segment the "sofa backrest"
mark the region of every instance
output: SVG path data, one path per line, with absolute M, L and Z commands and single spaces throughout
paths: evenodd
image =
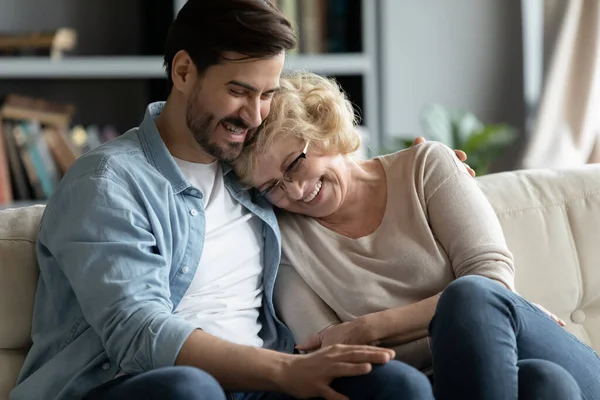
M 31 321 L 39 271 L 37 265 L 35 251 L 35 242 L 37 235 L 39 223 L 44 207 L 37 205 L 24 208 L 0 211 L 0 400 L 4 400 L 14 385 L 19 371 L 31 342 Z
M 570 332 L 600 352 L 600 261 L 600 164 L 593 164 L 573 169 L 555 170 L 527 170 L 499 173 L 477 178 L 480 186 L 492 204 L 501 222 L 509 248 L 514 255 L 516 272 L 516 290 L 528 300 L 539 303 L 565 321 Z

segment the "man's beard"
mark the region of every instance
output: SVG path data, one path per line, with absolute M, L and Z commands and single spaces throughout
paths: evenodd
M 214 114 L 204 112 L 199 105 L 196 97 L 192 96 L 187 105 L 186 112 L 186 118 L 187 126 L 196 141 L 206 153 L 215 159 L 231 163 L 240 155 L 244 144 L 237 142 L 228 142 L 222 145 L 214 141 L 214 136 L 219 124 L 225 122 L 244 129 L 248 129 L 247 124 L 239 118 L 231 117 L 226 117 L 219 121 Z M 250 137 L 250 132 L 246 133 L 246 142 Z

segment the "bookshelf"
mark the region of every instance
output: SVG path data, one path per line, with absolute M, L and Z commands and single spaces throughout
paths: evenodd
M 113 125 L 120 133 L 139 124 L 147 102 L 166 99 L 165 73 L 162 64 L 162 44 L 170 21 L 187 0 L 134 0 L 126 5 L 118 0 L 109 0 L 101 4 L 90 5 L 91 9 L 84 8 L 78 0 L 60 0 L 62 12 L 57 11 L 54 23 L 73 23 L 82 34 L 80 43 L 73 54 L 68 53 L 59 60 L 38 56 L 0 56 L 0 96 L 15 93 L 45 98 L 51 101 L 70 102 L 76 107 L 72 125 Z M 382 141 L 380 134 L 378 58 L 377 2 L 372 0 L 282 0 L 299 8 L 307 2 L 313 2 L 318 8 L 328 3 L 345 3 L 353 17 L 346 22 L 345 33 L 350 32 L 348 51 L 339 46 L 333 51 L 293 51 L 286 57 L 285 70 L 303 69 L 336 78 L 347 92 L 361 119 L 361 124 L 367 134 L 367 145 L 376 151 Z M 109 44 L 120 40 L 102 21 L 63 20 L 61 15 L 67 10 L 78 7 L 77 16 L 90 15 L 122 15 L 116 22 L 131 25 L 135 35 L 127 43 Z M 26 24 L 27 18 L 24 13 L 21 22 L 11 28 L 32 29 Z M 23 9 L 30 8 L 43 0 L 26 0 Z M 304 38 L 299 34 L 300 44 Z M 143 18 L 152 18 L 149 23 Z M 97 39 L 104 35 L 107 39 Z

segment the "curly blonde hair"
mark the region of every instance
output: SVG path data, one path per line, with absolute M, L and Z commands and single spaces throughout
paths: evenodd
M 233 165 L 235 171 L 242 183 L 251 185 L 251 174 L 257 159 L 272 143 L 276 139 L 293 136 L 310 142 L 310 148 L 321 154 L 349 154 L 355 152 L 360 146 L 360 136 L 356 128 L 358 122 L 352 105 L 341 88 L 335 80 L 305 71 L 297 71 L 282 76 L 280 82 L 281 90 L 273 96 L 270 112 L 254 136 L 245 146 L 242 152 Z

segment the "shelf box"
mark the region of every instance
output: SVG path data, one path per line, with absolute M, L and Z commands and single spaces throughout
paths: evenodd
M 161 56 L 90 56 L 88 57 L 69 57 L 56 61 L 47 58 L 37 57 L 10 57 L 0 58 L 0 79 L 40 79 L 44 78 L 51 79 L 149 79 L 166 77 Z M 368 72 L 371 67 L 368 56 L 361 54 L 325 54 L 323 55 L 296 55 L 288 56 L 285 65 L 285 69 L 304 69 L 323 74 L 334 75 L 359 75 Z

